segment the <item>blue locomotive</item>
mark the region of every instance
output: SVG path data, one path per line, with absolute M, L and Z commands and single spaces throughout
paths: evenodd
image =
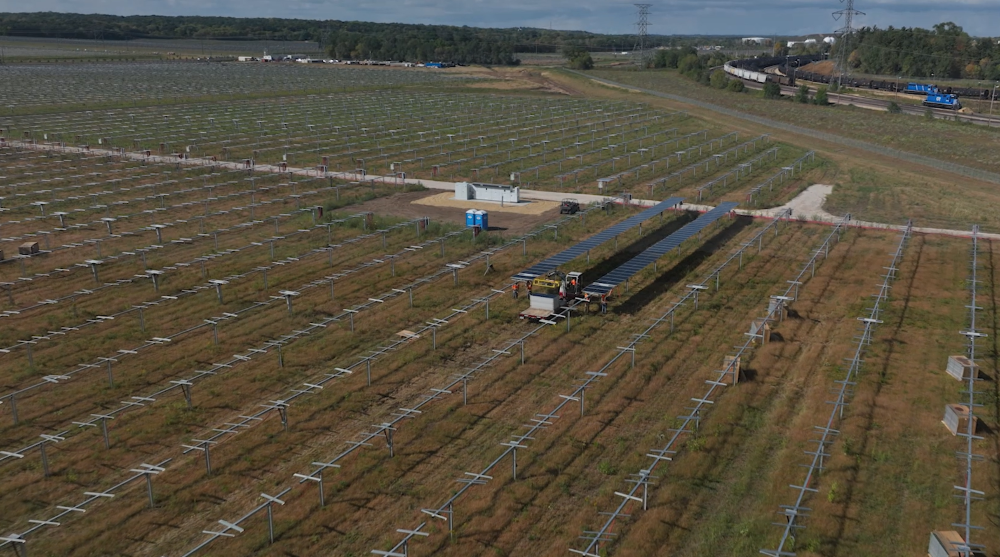
M 908 83 L 904 92 L 911 94 L 924 94 L 929 95 L 940 93 L 936 85 L 930 84 Z
M 905 93 L 926 95 L 925 99 L 922 103 L 923 106 L 956 110 L 960 110 L 962 106 L 956 94 L 942 93 L 936 85 L 930 84 L 908 83 L 905 90 Z
M 963 107 L 955 94 L 928 94 L 926 98 L 923 102 L 923 106 L 935 108 L 940 108 L 958 110 Z

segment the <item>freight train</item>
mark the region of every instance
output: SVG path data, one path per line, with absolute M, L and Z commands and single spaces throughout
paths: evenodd
M 838 77 L 801 70 L 797 68 L 819 60 L 825 59 L 825 55 L 802 55 L 800 56 L 751 58 L 727 62 L 723 68 L 728 74 L 747 80 L 761 83 L 774 82 L 788 86 L 794 86 L 796 79 L 821 83 L 829 83 Z M 979 88 L 942 86 L 873 79 L 849 77 L 844 76 L 843 86 L 859 89 L 869 89 L 905 93 L 927 95 L 923 105 L 941 108 L 958 109 L 962 107 L 958 97 L 989 100 L 992 90 Z M 777 69 L 776 73 L 765 72 L 766 67 Z

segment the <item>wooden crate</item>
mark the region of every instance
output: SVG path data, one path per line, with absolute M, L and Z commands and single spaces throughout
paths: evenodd
M 765 319 L 756 319 L 752 321 L 749 333 L 750 335 L 759 337 L 754 340 L 759 341 L 762 345 L 768 342 L 770 334 L 770 327 Z
M 38 242 L 25 242 L 18 247 L 18 251 L 20 255 L 30 255 L 35 254 L 39 252 L 39 246 Z
M 725 355 L 724 360 L 723 370 L 727 370 L 732 362 L 732 369 L 723 376 L 723 382 L 730 380 L 732 385 L 736 385 L 739 381 L 741 369 L 740 357 L 726 356 Z
M 945 412 L 943 422 L 951 433 L 956 436 L 959 433 L 968 431 L 969 412 L 967 407 L 956 404 L 948 404 L 945 408 Z M 974 433 L 976 429 L 978 417 L 972 416 L 973 423 L 972 427 Z
M 949 356 L 946 371 L 950 376 L 959 381 L 968 379 L 971 377 L 978 377 L 979 367 L 966 357 L 959 355 Z
M 784 320 L 787 316 L 787 312 L 788 308 L 784 301 L 779 299 L 772 298 L 769 300 L 768 311 L 769 315 L 774 311 L 773 317 L 780 322 Z M 780 310 L 775 312 L 775 308 L 780 305 Z
M 963 538 L 955 531 L 935 531 L 931 533 L 928 550 L 928 557 L 971 557 L 971 552 L 963 552 L 958 550 L 956 544 L 964 544 Z

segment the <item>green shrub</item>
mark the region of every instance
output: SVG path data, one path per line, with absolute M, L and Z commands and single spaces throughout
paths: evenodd
M 711 73 L 710 78 L 710 83 L 713 88 L 720 89 L 724 89 L 728 87 L 729 79 L 725 72 L 721 70 L 716 70 Z
M 690 51 L 686 51 L 675 49 L 670 49 L 666 50 L 658 50 L 653 60 L 653 67 L 658 68 L 677 68 L 680 60 L 685 55 L 691 53 Z
M 798 89 L 795 97 L 795 101 L 799 103 L 805 104 L 809 104 L 809 87 L 806 85 L 801 85 Z
M 568 60 L 570 68 L 580 70 L 587 70 L 592 69 L 594 65 L 592 57 L 585 47 L 577 45 L 568 45 L 563 47 L 563 55 Z
M 888 106 L 888 112 L 894 114 L 898 114 L 902 112 L 902 111 L 899 105 L 894 102 L 890 102 Z
M 772 82 L 768 82 L 764 84 L 763 91 L 763 97 L 767 99 L 776 99 L 781 97 L 781 89 L 779 84 Z
M 594 65 L 593 60 L 590 54 L 588 53 L 577 57 L 570 60 L 569 64 L 572 69 L 583 70 L 587 70 L 592 69 Z
M 681 73 L 685 73 L 693 69 L 696 69 L 700 67 L 700 62 L 699 57 L 695 54 L 690 54 L 680 59 L 678 63 L 678 68 Z
M 613 475 L 617 473 L 617 467 L 609 461 L 603 459 L 598 465 L 598 471 L 604 475 Z
M 819 87 L 816 92 L 814 99 L 814 104 L 821 106 L 825 106 L 829 104 L 826 87 Z
M 745 86 L 742 80 L 737 79 L 733 79 L 729 81 L 727 88 L 730 91 L 739 93 L 745 91 Z

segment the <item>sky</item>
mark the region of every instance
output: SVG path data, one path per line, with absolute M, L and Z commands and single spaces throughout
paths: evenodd
M 630 0 L 420 0 L 192 0 L 0 0 L 0 11 L 51 11 L 124 15 L 213 15 L 243 17 L 280 17 L 460 25 L 484 27 L 535 27 L 589 31 L 599 33 L 635 33 L 636 10 Z M 832 17 L 831 12 L 844 8 L 843 0 L 670 0 L 658 2 L 644 0 L 651 3 L 649 34 L 718 34 L 752 36 L 793 35 L 833 32 L 843 25 Z M 1000 36 L 1000 0 L 856 0 L 855 9 L 866 13 L 856 18 L 855 25 L 929 27 L 940 22 L 953 21 L 975 36 Z

